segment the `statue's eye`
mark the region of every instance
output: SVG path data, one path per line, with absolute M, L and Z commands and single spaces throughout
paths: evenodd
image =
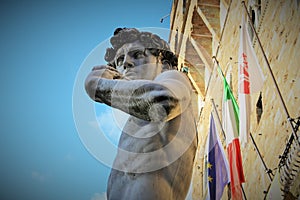
M 143 58 L 145 55 L 144 51 L 140 50 L 137 50 L 132 53 L 134 59 L 136 59 Z
M 124 59 L 124 55 L 120 56 L 119 56 L 116 61 L 116 65 L 119 66 L 123 65 Z

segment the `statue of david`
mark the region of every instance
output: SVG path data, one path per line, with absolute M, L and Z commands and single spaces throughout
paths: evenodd
M 86 92 L 92 100 L 113 107 L 129 114 L 129 118 L 124 127 L 118 145 L 118 151 L 109 177 L 107 191 L 107 200 L 184 200 L 188 192 L 191 180 L 197 143 L 195 119 L 192 108 L 192 87 L 185 74 L 177 70 L 177 56 L 171 52 L 169 45 L 157 35 L 149 32 L 142 32 L 134 28 L 117 28 L 110 40 L 112 47 L 108 48 L 105 55 L 106 65 L 96 66 L 87 77 L 85 83 Z

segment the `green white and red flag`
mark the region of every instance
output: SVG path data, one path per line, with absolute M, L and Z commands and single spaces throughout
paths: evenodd
M 224 116 L 223 122 L 224 130 L 226 135 L 226 139 L 228 158 L 229 163 L 230 175 L 231 196 L 233 200 L 239 200 L 243 199 L 242 189 L 242 185 L 245 181 L 242 163 L 242 158 L 240 149 L 239 132 L 239 109 L 237 103 L 227 82 L 224 76 L 223 78 L 224 82 L 224 101 L 223 118 Z

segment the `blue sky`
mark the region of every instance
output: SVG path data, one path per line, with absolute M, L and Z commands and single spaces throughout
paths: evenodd
M 32 200 L 38 199 L 49 200 L 71 199 L 75 200 L 94 199 L 101 199 L 106 188 L 106 183 L 110 169 L 102 163 L 89 151 L 83 143 L 76 128 L 72 110 L 73 88 L 82 67 L 93 50 L 110 37 L 116 27 L 135 27 L 139 28 L 148 27 L 169 28 L 169 17 L 165 19 L 164 23 L 160 23 L 160 18 L 170 12 L 172 0 L 134 1 L 66 1 L 37 1 L 31 1 L 7 0 L 0 3 L 0 49 L 1 67 L 0 80 L 1 102 L 1 114 L 0 157 L 1 161 L 0 170 L 0 199 L 13 200 L 17 199 Z M 96 106 L 97 119 L 101 121 L 101 112 L 107 114 L 107 108 Z

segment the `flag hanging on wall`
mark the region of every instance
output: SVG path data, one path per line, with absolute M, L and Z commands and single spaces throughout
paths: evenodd
M 230 176 L 231 196 L 233 200 L 239 200 L 243 199 L 242 190 L 241 184 L 245 182 L 242 164 L 242 158 L 240 148 L 239 136 L 238 132 L 239 122 L 239 109 L 237 103 L 225 78 L 223 76 L 224 88 L 224 104 L 223 115 L 224 117 L 223 122 L 224 130 L 226 134 L 226 138 L 228 158 L 229 162 Z
M 208 160 L 207 164 L 208 178 L 207 177 L 209 192 L 209 199 L 212 200 L 220 200 L 223 194 L 224 188 L 229 182 L 229 175 L 228 162 L 225 156 L 225 155 L 224 151 L 217 134 L 215 124 L 213 117 L 211 113 L 210 120 L 209 140 L 208 153 Z
M 251 40 L 248 32 L 244 16 L 242 16 L 242 20 L 240 36 L 240 43 L 238 56 L 239 58 L 239 64 L 238 71 L 239 75 L 238 82 L 238 97 L 240 110 L 239 117 L 240 115 L 239 121 L 239 125 L 240 141 L 243 147 L 247 143 L 250 133 L 250 122 L 251 104 L 250 94 L 260 91 L 263 85 L 264 77 L 261 71 L 256 55 L 252 46 Z

